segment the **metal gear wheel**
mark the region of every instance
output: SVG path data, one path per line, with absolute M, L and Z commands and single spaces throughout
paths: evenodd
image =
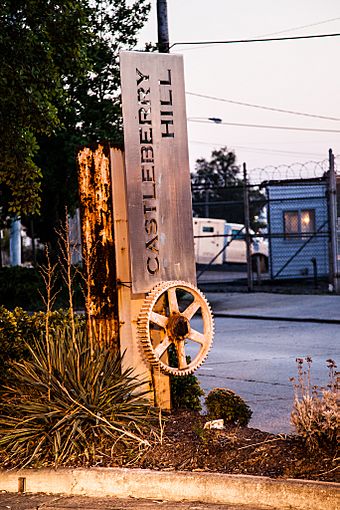
M 169 281 L 158 284 L 147 294 L 139 315 L 137 329 L 139 338 L 144 348 L 148 360 L 152 365 L 160 368 L 162 372 L 178 376 L 186 375 L 195 371 L 204 361 L 211 347 L 214 333 L 214 323 L 210 305 L 201 291 L 190 283 L 182 281 Z M 170 366 L 169 358 L 177 358 L 177 366 Z M 190 353 L 191 361 L 187 362 L 186 350 Z

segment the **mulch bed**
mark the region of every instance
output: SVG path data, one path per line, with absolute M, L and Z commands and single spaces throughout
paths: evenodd
M 95 467 L 116 467 L 145 468 L 166 471 L 180 470 L 185 471 L 199 471 L 287 478 L 292 478 L 333 482 L 340 482 L 339 451 L 335 448 L 309 450 L 298 436 L 281 434 L 276 435 L 252 428 L 245 427 L 227 426 L 222 430 L 205 430 L 204 425 L 208 418 L 197 413 L 189 412 L 178 412 L 167 416 L 163 430 L 155 432 L 154 439 L 149 447 L 127 449 L 119 442 L 107 449 L 106 453 L 96 459 Z M 89 467 L 94 464 L 85 462 L 80 457 L 71 457 L 65 467 Z M 0 468 L 9 469 L 14 467 L 5 456 L 0 454 Z M 52 464 L 45 463 L 39 467 L 47 467 Z
M 222 430 L 203 430 L 206 418 L 197 414 L 189 413 L 179 413 L 169 416 L 166 423 L 162 442 L 156 444 L 143 453 L 133 465 L 137 467 L 161 470 L 170 470 L 207 471 L 234 474 L 260 475 L 272 477 L 298 478 L 327 481 L 340 482 L 339 452 L 333 450 L 319 449 L 312 451 L 308 450 L 301 439 L 296 436 L 276 435 L 246 427 L 227 427 Z

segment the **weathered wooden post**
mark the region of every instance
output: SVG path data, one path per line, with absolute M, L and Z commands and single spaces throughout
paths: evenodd
M 103 145 L 99 145 L 95 148 L 83 148 L 78 155 L 78 176 L 81 213 L 82 248 L 84 265 L 84 272 L 86 280 L 86 293 L 85 297 L 88 329 L 90 335 L 94 334 L 99 342 L 109 344 L 118 349 L 118 298 L 116 280 L 115 250 L 113 222 L 112 190 L 108 147 L 105 149 Z
M 120 56 L 123 117 L 124 125 L 124 152 L 113 147 L 106 153 L 100 145 L 95 151 L 84 149 L 78 155 L 80 174 L 80 193 L 83 213 L 82 220 L 83 243 L 89 247 L 84 250 L 89 259 L 91 291 L 89 297 L 93 310 L 90 314 L 97 330 L 102 328 L 100 309 L 104 311 L 103 319 L 109 321 L 107 340 L 113 341 L 124 355 L 123 361 L 151 386 L 154 401 L 160 408 L 171 409 L 169 375 L 185 375 L 193 372 L 205 359 L 211 345 L 213 333 L 213 321 L 210 308 L 204 296 L 195 286 L 196 280 L 185 104 L 183 61 L 179 55 L 122 52 Z M 192 343 L 191 360 L 187 357 L 186 347 Z M 101 260 L 91 263 L 92 253 Z M 98 249 L 103 241 L 105 247 Z

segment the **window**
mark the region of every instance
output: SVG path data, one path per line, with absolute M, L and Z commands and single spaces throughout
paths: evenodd
M 244 227 L 242 230 L 242 228 L 240 229 L 232 229 L 232 238 L 235 240 L 245 240 L 246 235 L 245 237 Z
M 285 211 L 283 212 L 284 234 L 284 239 L 300 239 L 306 237 L 311 234 L 315 232 L 315 209 L 306 209 L 304 210 L 297 210 Z
M 214 231 L 214 227 L 207 226 L 203 226 L 202 231 L 205 232 L 213 233 Z

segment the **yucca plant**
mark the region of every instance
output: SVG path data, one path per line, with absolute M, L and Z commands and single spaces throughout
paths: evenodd
M 146 398 L 145 384 L 135 377 L 131 369 L 122 369 L 121 357 L 107 346 L 94 345 L 90 348 L 85 326 L 75 324 L 75 330 L 69 325 L 63 325 L 50 331 L 49 336 L 43 335 L 35 338 L 33 344 L 27 346 L 30 352 L 29 360 L 12 363 L 12 386 L 3 389 L 0 401 L 0 454 L 4 465 L 8 467 L 112 464 L 112 457 L 118 449 L 132 453 L 148 445 L 148 438 L 153 427 L 154 412 Z

